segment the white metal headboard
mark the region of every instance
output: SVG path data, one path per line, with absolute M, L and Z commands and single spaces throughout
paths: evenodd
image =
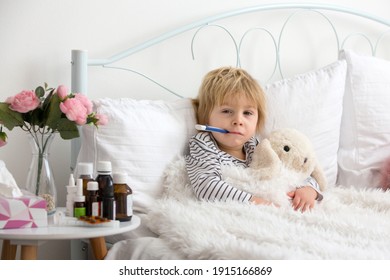
M 249 33 L 256 31 L 260 31 L 268 36 L 272 43 L 274 49 L 275 59 L 271 76 L 277 74 L 282 77 L 284 76 L 282 68 L 283 62 L 281 58 L 282 41 L 285 35 L 287 26 L 297 13 L 304 11 L 308 11 L 316 13 L 325 19 L 334 34 L 336 45 L 336 57 L 339 50 L 344 48 L 346 43 L 354 37 L 359 37 L 364 39 L 368 44 L 371 54 L 375 56 L 377 53 L 378 47 L 383 40 L 390 37 L 390 20 L 381 18 L 359 11 L 346 7 L 324 4 L 316 4 L 302 3 L 290 4 L 285 3 L 281 4 L 260 5 L 236 10 L 205 18 L 187 25 L 182 26 L 134 46 L 124 51 L 115 54 L 107 58 L 93 59 L 88 57 L 88 52 L 83 50 L 72 50 L 71 77 L 71 88 L 72 92 L 88 93 L 88 66 L 97 66 L 125 70 L 140 75 L 170 92 L 181 97 L 181 94 L 171 90 L 147 75 L 131 68 L 113 65 L 117 62 L 181 34 L 195 29 L 195 31 L 192 37 L 191 46 L 191 53 L 193 58 L 195 57 L 194 42 L 199 34 L 204 28 L 212 26 L 219 28 L 225 32 L 231 40 L 235 50 L 236 62 L 236 66 L 241 66 L 241 51 L 243 43 L 246 39 Z M 261 26 L 256 26 L 246 29 L 237 40 L 233 32 L 219 22 L 226 19 L 246 14 L 256 14 L 276 10 L 281 10 L 290 12 L 285 16 L 284 14 L 282 26 L 279 30 L 273 31 Z M 383 28 L 372 38 L 363 32 L 354 32 L 342 37 L 333 22 L 325 13 L 334 12 L 341 15 L 350 15 L 367 20 L 370 22 L 378 23 Z M 79 138 L 72 142 L 72 150 L 71 167 L 73 171 L 75 165 L 81 141 Z

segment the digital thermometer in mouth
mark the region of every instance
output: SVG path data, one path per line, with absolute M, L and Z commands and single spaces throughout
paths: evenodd
M 202 125 L 196 124 L 195 127 L 197 130 L 204 131 L 212 132 L 227 133 L 231 133 L 228 130 L 224 129 L 211 126 L 206 125 Z

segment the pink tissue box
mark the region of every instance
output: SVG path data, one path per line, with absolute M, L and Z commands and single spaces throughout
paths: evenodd
M 18 198 L 7 198 L 0 195 L 0 229 L 27 228 L 46 227 L 48 223 L 46 207 L 46 202 L 43 198 L 35 196 L 29 195 L 24 195 Z

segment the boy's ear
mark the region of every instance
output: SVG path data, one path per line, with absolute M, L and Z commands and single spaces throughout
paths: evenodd
M 198 99 L 194 99 L 196 98 L 192 99 L 192 104 L 194 111 L 195 117 L 197 121 L 197 123 L 199 123 L 198 114 L 199 103 Z

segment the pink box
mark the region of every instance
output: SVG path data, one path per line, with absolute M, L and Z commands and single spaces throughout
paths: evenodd
M 43 198 L 31 195 L 24 195 L 18 198 L 7 198 L 0 195 L 0 229 L 27 228 L 46 227 L 48 223 L 46 207 L 46 202 Z

